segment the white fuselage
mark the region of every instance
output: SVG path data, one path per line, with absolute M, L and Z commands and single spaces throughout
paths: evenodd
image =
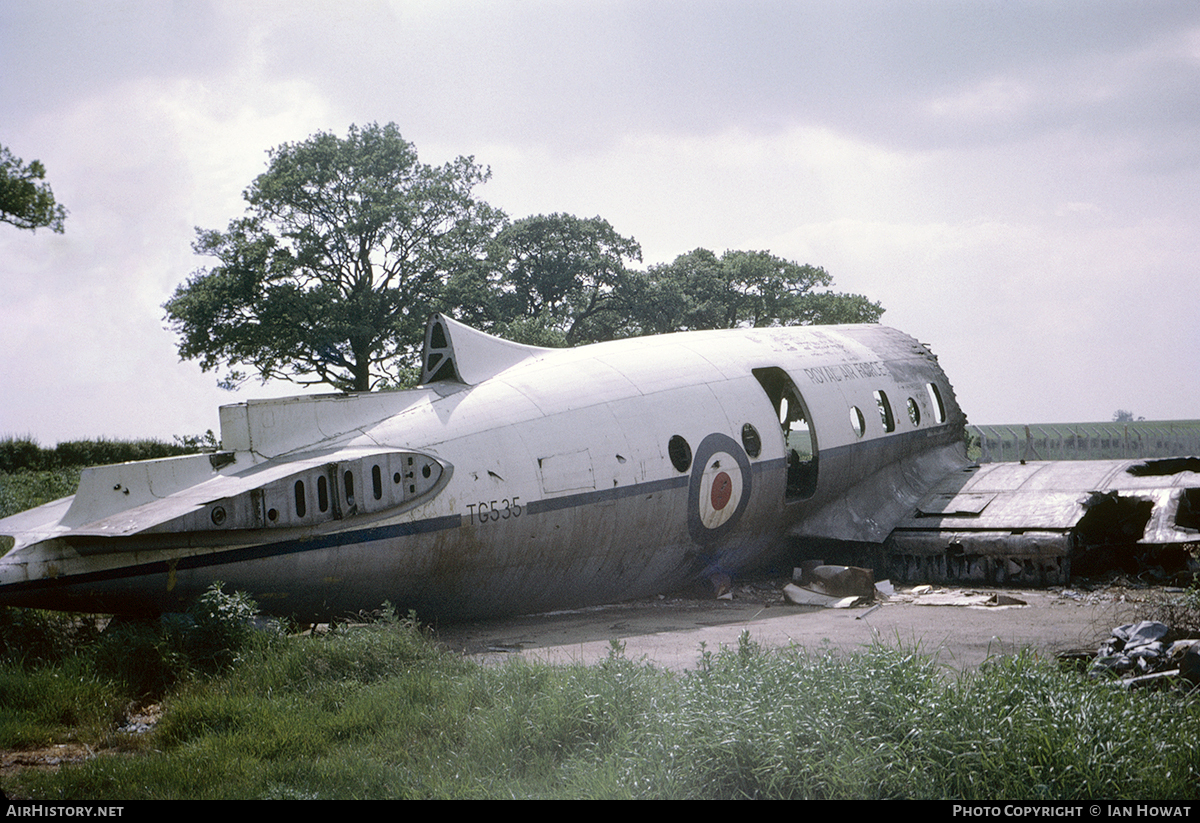
M 938 464 L 935 480 L 963 459 L 961 433 L 965 421 L 932 354 L 910 337 L 882 326 L 736 329 L 623 340 L 566 350 L 518 352 L 473 383 L 439 382 L 409 391 L 249 402 L 222 409 L 222 453 L 89 470 L 76 497 L 0 521 L 13 546 L 0 560 L 0 603 L 127 612 L 178 610 L 216 579 L 250 593 L 266 611 L 312 618 L 377 607 L 385 602 L 426 615 L 464 616 L 539 610 L 615 600 L 664 591 L 714 573 L 734 573 L 778 551 L 788 533 L 880 543 L 906 510 L 876 497 L 879 476 L 910 484 L 904 467 L 922 461 Z M 461 349 L 488 345 L 484 336 L 446 320 Z

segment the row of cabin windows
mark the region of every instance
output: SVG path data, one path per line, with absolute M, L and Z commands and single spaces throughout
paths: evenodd
M 873 394 L 884 432 L 890 433 L 896 430 L 896 420 L 887 394 L 882 390 L 875 390 Z M 930 382 L 926 386 L 931 406 L 934 410 L 937 424 L 946 423 L 946 412 L 940 391 L 934 383 Z M 851 406 L 849 410 L 850 424 L 856 435 L 862 438 L 866 429 L 866 420 L 861 410 L 856 406 Z M 914 398 L 908 397 L 906 403 L 907 414 L 914 428 L 920 426 L 922 418 L 919 405 Z
M 213 505 L 209 515 L 213 526 L 224 528 L 258 526 L 258 511 L 268 525 L 296 525 L 302 522 L 314 523 L 359 513 L 360 501 L 356 500 L 356 475 L 365 471 L 364 461 L 340 465 L 335 472 L 333 464 L 312 470 L 302 479 L 284 479 L 250 491 L 247 495 L 249 505 L 242 517 L 232 518 L 224 505 Z M 380 462 L 371 465 L 369 491 L 376 504 L 364 507 L 369 511 L 379 510 L 414 500 L 434 486 L 442 472 L 436 462 L 419 455 L 393 454 L 375 456 Z M 285 498 L 288 483 L 292 486 L 292 508 L 289 513 Z M 386 487 L 385 476 L 390 471 L 396 488 Z M 341 499 L 337 497 L 339 479 L 342 484 Z
M 778 368 L 755 370 L 756 375 L 776 406 L 789 452 L 815 475 L 816 443 L 807 419 L 807 413 L 794 386 L 784 372 Z M 889 433 L 895 431 L 895 418 L 886 392 L 878 390 L 873 393 L 884 431 Z M 324 475 L 318 475 L 316 481 L 318 510 L 322 514 L 328 513 L 330 506 L 328 481 Z M 307 499 L 304 479 L 294 483 L 295 514 L 299 519 L 307 515 Z M 927 391 L 939 424 L 946 420 L 945 407 L 937 386 L 927 382 Z M 683 459 L 676 441 L 682 439 L 677 436 L 670 442 L 672 462 L 682 472 L 690 462 L 690 449 L 684 440 L 682 448 L 687 450 L 687 458 Z M 857 436 L 862 438 L 866 429 L 866 418 L 857 406 L 850 406 L 850 423 Z M 353 511 L 355 507 L 353 472 L 348 470 L 342 473 L 347 510 Z M 376 464 L 371 468 L 372 494 L 376 502 L 383 497 L 383 474 L 380 465 Z M 909 418 L 915 428 L 921 423 L 920 409 L 914 398 L 909 397 L 906 404 Z M 816 484 L 809 481 L 800 483 L 808 494 Z M 401 483 L 401 474 L 395 473 L 394 482 Z M 273 522 L 277 514 L 273 509 L 268 515 Z M 792 433 L 802 436 L 793 443 Z
M 329 484 L 327 478 L 323 475 L 318 475 L 316 484 L 317 494 L 317 506 L 320 514 L 329 513 L 330 505 Z M 305 484 L 303 480 L 297 480 L 294 485 L 295 514 L 299 519 L 307 515 L 307 497 L 305 491 Z M 352 479 L 347 482 L 352 483 Z
M 785 370 L 777 367 L 765 367 L 751 370 L 776 411 L 784 439 L 788 468 L 787 496 L 788 500 L 803 500 L 815 494 L 818 468 L 818 444 L 808 411 L 799 391 Z M 873 395 L 884 433 L 895 432 L 896 418 L 886 391 L 876 390 Z M 930 406 L 938 424 L 946 423 L 946 410 L 938 387 L 932 382 L 926 384 Z M 856 405 L 849 408 L 850 425 L 858 438 L 864 436 L 867 427 L 865 415 Z M 906 411 L 914 428 L 920 426 L 922 419 L 921 409 L 914 397 L 908 397 L 906 404 Z M 672 453 L 672 460 L 678 469 L 680 464 Z M 747 454 L 752 454 L 750 445 L 746 445 Z M 751 443 L 758 442 L 755 431 Z M 743 431 L 744 444 L 747 434 Z

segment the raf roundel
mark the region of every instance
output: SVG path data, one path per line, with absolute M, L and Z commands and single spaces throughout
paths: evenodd
M 691 536 L 697 543 L 706 544 L 719 540 L 735 527 L 749 501 L 752 479 L 750 463 L 741 445 L 728 436 L 715 433 L 707 436 L 700 444 L 696 452 L 689 483 L 688 525 Z

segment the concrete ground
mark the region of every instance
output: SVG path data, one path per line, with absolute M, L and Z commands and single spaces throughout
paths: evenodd
M 782 596 L 783 581 L 759 581 L 736 588 L 734 600 L 716 600 L 710 595 L 663 597 L 593 608 L 441 626 L 437 633 L 442 643 L 480 661 L 493 662 L 517 656 L 558 663 L 598 661 L 608 654 L 613 642 L 622 643 L 626 657 L 676 671 L 695 667 L 702 649 L 735 646 L 743 630 L 761 645 L 782 646 L 793 643 L 811 650 L 854 651 L 878 642 L 936 654 L 941 663 L 955 670 L 974 669 L 990 656 L 1011 654 L 1026 648 L 1051 656 L 1067 650 L 1092 650 L 1117 626 L 1140 618 L 1154 590 L 1110 587 L 1042 590 L 937 588 L 922 595 L 903 589 L 871 611 L 869 606 L 835 609 L 789 605 Z M 970 605 L 998 592 L 1015 597 L 1027 605 L 990 606 Z

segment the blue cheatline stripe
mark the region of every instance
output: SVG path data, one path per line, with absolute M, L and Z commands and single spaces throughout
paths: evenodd
M 610 489 L 594 490 L 553 498 L 547 498 L 530 502 L 526 507 L 526 511 L 531 514 L 546 513 L 569 508 L 576 508 L 598 503 L 685 487 L 688 482 L 688 475 L 681 476 L 627 486 L 617 486 Z
M 629 486 L 614 487 L 610 489 L 593 490 L 552 498 L 546 498 L 528 503 L 525 510 L 532 514 L 550 512 L 570 508 L 577 508 L 591 504 L 688 487 L 690 479 L 690 468 L 689 472 L 678 476 Z M 786 458 L 755 461 L 751 465 L 753 473 L 760 474 L 786 467 Z
M 17 582 L 0 587 L 0 593 L 18 593 L 168 573 L 173 566 L 176 571 L 215 567 L 273 557 L 327 549 L 345 545 L 369 543 L 458 528 L 463 525 L 464 515 L 456 514 L 424 520 L 261 544 L 235 549 L 61 577 Z M 525 507 L 528 514 L 543 514 L 631 497 L 684 488 L 688 485 L 690 475 L 684 475 L 637 484 L 532 501 Z M 753 464 L 754 472 L 762 472 L 784 465 L 785 460 L 765 460 Z
M 266 558 L 326 549 L 349 544 L 368 543 L 461 527 L 462 515 L 450 515 L 425 520 L 322 535 L 301 539 L 279 541 L 202 555 L 196 555 L 94 572 L 90 572 L 61 577 L 15 583 L 0 587 L 0 593 L 33 591 L 38 589 L 70 587 L 74 585 L 168 573 L 172 566 L 176 571 L 219 566 Z

